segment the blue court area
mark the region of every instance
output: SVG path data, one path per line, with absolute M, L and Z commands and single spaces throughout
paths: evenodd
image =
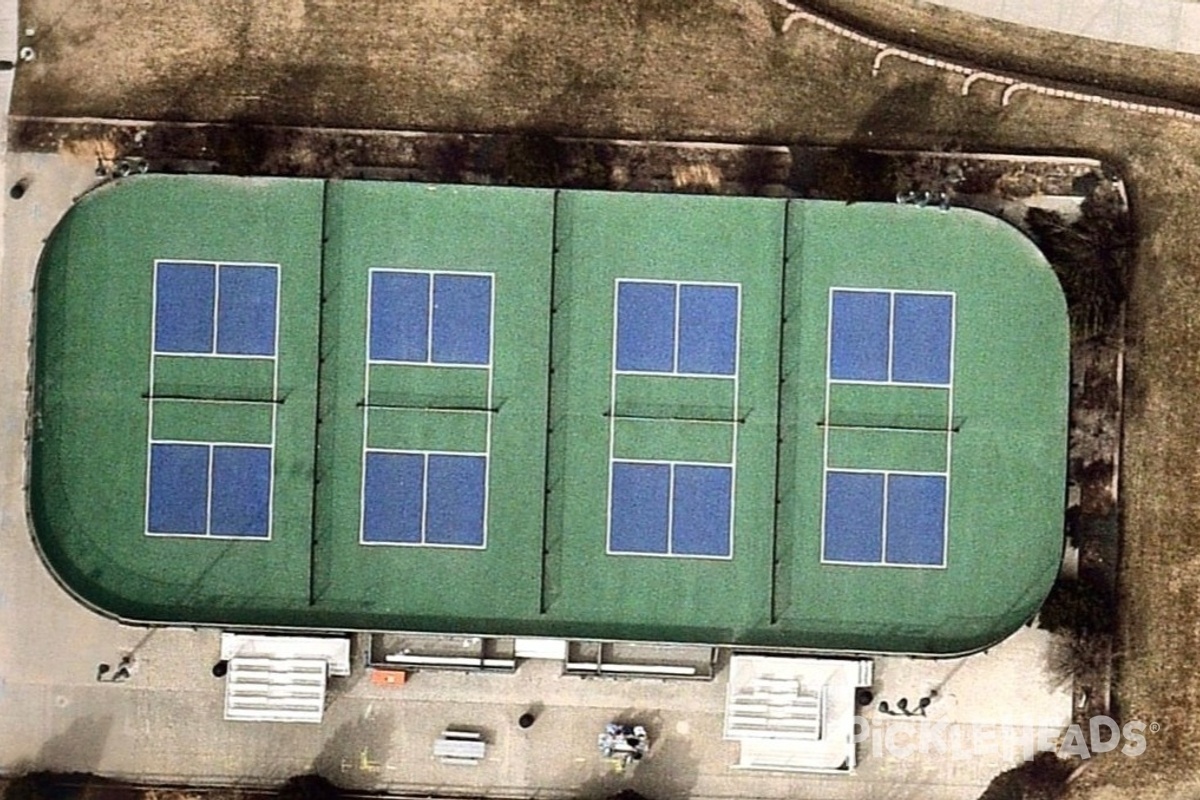
M 950 384 L 954 319 L 954 299 L 952 294 L 837 289 L 832 291 L 829 354 L 829 375 L 834 380 L 944 386 Z
M 731 376 L 736 374 L 739 301 L 738 286 L 729 285 L 620 280 L 617 286 L 616 322 L 617 332 L 616 368 L 620 371 L 653 373 Z
M 492 365 L 493 281 L 492 274 L 419 270 L 375 269 L 370 272 L 367 356 L 373 370 L 389 369 L 388 363 L 429 367 L 475 367 L 485 371 Z M 384 450 L 365 446 L 362 491 L 361 542 L 371 544 L 483 547 L 486 542 L 488 459 L 487 454 L 426 451 L 417 446 L 413 449 Z
M 945 549 L 947 480 L 945 475 L 922 475 L 881 472 L 852 472 L 831 470 L 826 473 L 823 561 L 840 563 L 939 566 L 944 564 Z
M 362 542 L 371 543 L 481 547 L 485 544 L 486 460 L 485 456 L 442 453 L 403 453 L 367 451 L 365 462 L 364 498 Z
M 613 461 L 611 475 L 609 553 L 721 557 L 730 557 L 732 550 L 731 514 L 732 510 L 733 470 L 731 466 L 690 464 Z
M 485 366 L 491 362 L 492 275 L 420 271 L 374 270 L 371 274 L 370 299 L 369 356 L 372 361 L 404 363 Z
M 219 370 L 235 364 L 234 358 L 275 358 L 277 349 L 279 269 L 273 265 L 159 261 L 155 264 L 154 281 L 153 359 L 157 360 L 177 356 L 210 357 Z M 150 534 L 255 538 L 270 537 L 273 451 L 271 444 L 203 441 L 205 436 L 163 440 L 150 435 L 145 529 Z M 171 398 L 177 409 L 210 408 L 219 397 Z M 149 398 L 152 412 L 159 398 Z
M 151 444 L 147 531 L 154 534 L 199 535 L 264 538 L 270 535 L 270 510 L 272 451 L 269 447 L 232 446 L 194 443 Z
M 270 357 L 275 355 L 276 346 L 278 291 L 278 267 L 268 265 L 223 264 L 180 262 L 158 262 L 155 274 L 154 345 L 155 353 Z

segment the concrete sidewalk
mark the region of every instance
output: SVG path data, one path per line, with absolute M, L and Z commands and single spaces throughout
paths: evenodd
M 1046 2 L 1042 0 L 925 0 L 930 3 L 1007 22 L 1090 38 L 1149 48 L 1196 54 L 1200 54 L 1200 2 L 1173 0 L 1073 0 L 1069 2 Z

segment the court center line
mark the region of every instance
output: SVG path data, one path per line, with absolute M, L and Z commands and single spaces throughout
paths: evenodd
M 364 374 L 363 379 L 364 399 L 361 424 L 362 430 L 362 449 L 360 462 L 359 543 L 366 544 L 365 529 L 367 501 L 366 497 L 367 485 L 367 468 L 369 441 L 369 426 L 371 389 L 370 384 L 372 366 L 369 359 L 371 349 L 372 309 L 374 294 L 376 269 L 368 269 L 367 280 L 364 339 L 364 353 L 368 356 L 364 360 Z
M 218 262 L 213 264 L 214 294 L 212 324 L 212 332 L 210 344 L 210 349 L 208 355 L 218 355 L 219 327 L 219 315 L 221 287 L 221 266 Z
M 890 475 L 885 472 L 882 477 L 882 488 L 883 492 L 882 501 L 881 526 L 881 544 L 880 563 L 888 563 L 887 550 L 888 515 L 889 507 Z
M 886 372 L 889 382 L 894 381 L 893 371 L 894 367 L 895 331 L 895 321 L 896 291 L 889 291 L 888 327 L 887 362 L 887 368 Z
M 433 319 L 435 311 L 435 287 L 437 276 L 435 273 L 429 273 L 427 277 L 428 288 L 427 303 L 426 326 L 426 359 L 427 363 L 434 363 L 433 340 L 433 335 L 434 323 Z
M 950 329 L 949 378 L 947 409 L 947 427 L 952 428 L 954 424 L 955 378 L 955 359 L 957 328 L 957 293 L 950 293 Z M 946 438 L 945 472 L 946 470 L 941 561 L 941 566 L 945 567 L 948 562 L 948 543 L 950 527 L 950 507 L 951 503 L 953 436 L 948 434 Z
M 494 408 L 495 352 L 495 324 L 497 281 L 494 273 L 488 273 L 489 303 L 486 405 L 488 409 Z M 494 414 L 488 412 L 485 416 L 485 448 L 483 485 L 482 536 L 481 547 L 486 549 L 489 538 L 488 532 L 490 516 L 490 487 Z
M 612 328 L 610 358 L 610 380 L 608 404 L 609 423 L 608 428 L 608 470 L 606 514 L 606 554 L 612 554 L 612 528 L 615 472 L 614 467 L 615 441 L 617 374 L 616 368 L 618 336 L 620 321 L 619 292 L 623 279 L 614 279 L 612 306 Z
M 268 468 L 267 527 L 266 540 L 273 540 L 276 479 L 275 473 L 277 461 L 276 454 L 278 439 L 278 420 L 280 409 L 279 381 L 282 343 L 281 337 L 282 275 L 282 263 L 272 267 L 275 278 L 274 324 L 273 331 L 274 339 L 272 352 L 274 357 L 272 383 L 272 398 L 269 463 Z M 320 342 L 318 337 L 317 346 L 319 355 Z M 315 462 L 312 469 L 316 469 Z
M 668 465 L 668 481 L 666 547 L 664 555 L 675 555 L 673 541 L 674 510 L 676 482 L 676 466 L 673 462 Z
M 732 441 L 729 512 L 729 519 L 727 537 L 726 557 L 730 559 L 734 558 L 734 547 L 737 529 L 736 520 L 738 485 L 738 452 L 740 437 L 740 392 L 741 386 L 740 369 L 742 321 L 742 287 L 739 283 L 735 290 L 734 367 L 733 380 L 733 412 Z
M 214 446 L 210 444 L 207 449 L 207 456 L 208 458 L 207 469 L 206 521 L 205 530 L 206 535 L 211 535 L 212 530 L 213 477 L 215 467 Z
M 671 374 L 675 375 L 679 375 L 679 362 L 681 315 L 681 292 L 682 284 L 676 280 L 673 284 L 674 293 L 673 297 L 674 307 L 674 322 L 672 364 Z
M 834 297 L 837 290 L 831 286 L 827 291 L 826 310 L 827 314 L 826 327 L 824 407 L 822 417 L 823 431 L 822 440 L 822 479 L 820 505 L 821 509 L 820 530 L 821 541 L 820 552 L 821 562 L 825 562 L 826 539 L 827 531 L 826 523 L 827 519 L 830 428 L 831 376 L 832 339 L 834 308 Z

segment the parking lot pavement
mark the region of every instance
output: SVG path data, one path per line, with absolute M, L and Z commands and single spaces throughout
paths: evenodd
M 1070 3 L 1046 3 L 1035 0 L 925 0 L 935 4 L 1012 23 L 1090 38 L 1143 47 L 1189 53 L 1200 53 L 1200 4 L 1194 0 L 1182 2 L 1178 0 L 1076 0 Z

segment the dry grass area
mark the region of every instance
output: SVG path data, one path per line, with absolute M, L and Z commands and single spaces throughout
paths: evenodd
M 1112 754 L 1095 760 L 1073 787 L 1077 797 L 1193 798 L 1200 793 L 1200 678 L 1192 667 L 1200 650 L 1200 391 L 1200 126 L 1024 93 L 1002 110 L 996 88 L 980 84 L 968 99 L 959 95 L 959 79 L 918 65 L 889 60 L 880 78 L 871 78 L 872 51 L 801 23 L 780 35 L 781 11 L 767 0 L 511 0 L 375 2 L 335 0 L 23 0 L 23 25 L 36 27 L 37 62 L 21 68 L 14 105 L 15 114 L 201 120 L 239 120 L 337 126 L 474 130 L 534 129 L 606 136 L 857 144 L 876 147 L 1089 153 L 1123 166 L 1142 242 L 1132 288 L 1125 452 L 1123 465 L 1124 531 L 1122 582 L 1123 649 L 1118 692 L 1123 717 L 1164 725 L 1138 760 Z M 1200 97 L 1200 60 L 1018 31 L 901 0 L 821 0 L 849 18 L 869 19 L 872 29 L 988 64 L 1169 95 L 1184 102 Z

